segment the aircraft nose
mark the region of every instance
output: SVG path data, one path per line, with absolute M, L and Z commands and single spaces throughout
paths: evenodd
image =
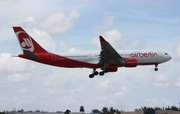
M 172 58 L 169 54 L 167 58 L 168 60 L 168 61 L 172 59 Z

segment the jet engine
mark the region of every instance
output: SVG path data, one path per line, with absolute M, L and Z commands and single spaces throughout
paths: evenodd
M 135 58 L 127 58 L 123 60 L 120 64 L 125 67 L 136 67 L 137 65 L 137 59 Z

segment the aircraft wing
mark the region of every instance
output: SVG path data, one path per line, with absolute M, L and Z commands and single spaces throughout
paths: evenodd
M 100 55 L 99 64 L 106 64 L 104 63 L 113 64 L 119 64 L 122 60 L 123 59 L 117 52 L 109 43 L 110 42 L 108 42 L 101 36 L 99 36 L 101 46 L 101 50 Z

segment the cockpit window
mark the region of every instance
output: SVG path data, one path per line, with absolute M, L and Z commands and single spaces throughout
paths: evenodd
M 168 53 L 165 53 L 165 55 L 168 55 Z

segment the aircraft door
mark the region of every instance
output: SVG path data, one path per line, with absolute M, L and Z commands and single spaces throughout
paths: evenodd
M 162 52 L 157 52 L 158 54 L 158 56 L 156 56 L 156 61 L 159 62 L 161 60 L 162 56 Z

